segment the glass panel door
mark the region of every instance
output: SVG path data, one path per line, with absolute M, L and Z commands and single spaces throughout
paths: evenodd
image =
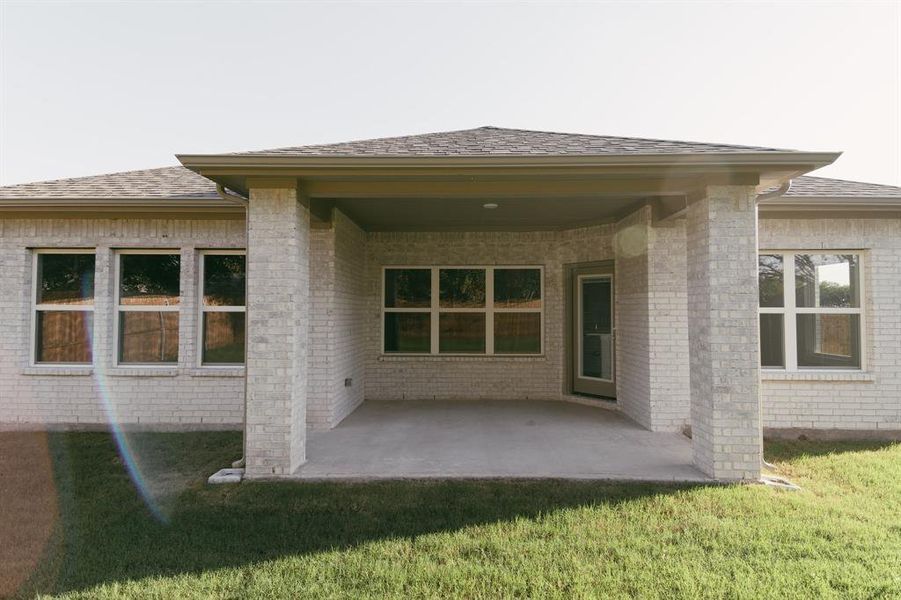
M 613 291 L 613 274 L 597 270 L 590 272 L 580 270 L 574 273 L 573 290 L 573 323 L 574 327 L 573 344 L 573 392 L 609 397 L 615 397 L 615 362 L 614 358 L 615 346 Z

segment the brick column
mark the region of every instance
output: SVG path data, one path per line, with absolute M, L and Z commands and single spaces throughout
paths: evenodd
M 305 462 L 307 386 L 307 362 L 309 318 L 309 267 L 310 225 L 308 209 L 299 201 L 295 180 L 262 179 L 248 181 L 250 196 L 248 220 L 247 341 L 247 371 L 246 476 L 250 478 L 288 476 Z
M 757 269 L 757 225 L 754 187 L 747 185 L 708 186 L 706 197 L 691 204 L 688 210 L 686 227 L 691 416 L 694 462 L 704 473 L 721 480 L 754 480 L 759 478 L 762 459 L 762 437 L 759 392 L 758 300 Z

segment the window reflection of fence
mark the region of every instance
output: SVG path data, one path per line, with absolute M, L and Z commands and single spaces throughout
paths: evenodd
M 119 301 L 121 305 L 136 305 L 159 306 L 171 306 L 179 304 L 179 295 L 158 294 L 149 295 L 141 295 L 125 296 L 121 297 Z
M 43 311 L 38 315 L 39 320 L 37 333 L 38 353 L 38 361 L 45 362 L 84 363 L 91 361 L 92 353 L 90 339 L 90 333 L 92 318 L 92 313 L 77 311 Z
M 172 362 L 177 360 L 179 339 L 178 322 L 178 313 L 144 311 L 125 313 L 120 339 L 120 345 L 123 361 L 134 362 Z M 40 362 L 86 363 L 92 360 L 91 335 L 92 313 L 77 311 L 42 311 L 37 329 L 39 357 Z M 236 360 L 240 360 L 243 346 L 243 322 L 236 323 L 233 317 L 244 313 L 206 313 L 206 346 L 208 350 L 225 349 L 238 346 Z
M 215 312 L 208 312 L 204 314 L 206 319 L 205 334 L 205 344 L 208 349 L 223 348 L 234 344 L 237 342 L 243 342 L 243 331 L 236 331 L 236 326 L 233 320 L 234 316 L 244 317 L 244 313 Z
M 178 327 L 178 312 L 172 312 L 143 311 L 121 313 L 119 350 L 121 362 L 133 362 L 137 363 L 146 362 L 177 362 L 178 353 L 179 334 Z
M 821 353 L 840 356 L 851 356 L 852 350 L 850 341 L 852 337 L 851 333 L 851 320 L 845 315 L 818 315 L 817 324 L 817 351 Z

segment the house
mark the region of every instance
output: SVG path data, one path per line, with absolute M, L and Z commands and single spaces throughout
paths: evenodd
M 552 400 L 609 404 L 651 432 L 690 430 L 694 464 L 708 476 L 726 481 L 760 478 L 763 431 L 897 434 L 901 421 L 901 188 L 805 176 L 839 158 L 834 153 L 480 127 L 470 130 L 230 154 L 177 156 L 182 166 L 0 187 L 0 421 L 8 426 L 116 424 L 154 428 L 244 427 L 248 477 L 290 477 L 305 461 L 307 430 L 332 429 L 365 400 Z

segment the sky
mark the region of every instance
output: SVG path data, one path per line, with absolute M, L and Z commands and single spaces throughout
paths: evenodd
M 0 185 L 178 164 L 173 154 L 228 152 L 488 126 L 754 145 L 812 151 L 845 151 L 835 164 L 817 171 L 817 175 L 901 186 L 901 0 L 886 2 L 503 2 L 405 3 L 197 2 L 0 2 Z

